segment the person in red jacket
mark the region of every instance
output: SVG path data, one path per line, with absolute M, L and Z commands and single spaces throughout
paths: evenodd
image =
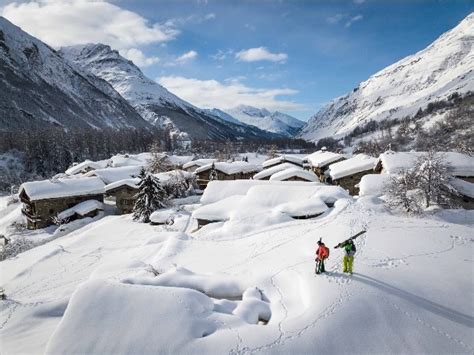
M 318 246 L 318 247 L 316 251 L 316 260 L 315 258 L 316 264 L 315 273 L 318 274 L 325 272 L 325 267 L 324 262 L 329 256 L 329 250 L 322 241 L 321 239 L 317 242 Z

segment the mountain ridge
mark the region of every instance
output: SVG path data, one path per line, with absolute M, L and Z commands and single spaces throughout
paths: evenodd
M 247 138 L 270 138 L 272 135 L 257 128 L 228 121 L 199 108 L 178 97 L 156 82 L 146 77 L 140 69 L 132 62 L 123 57 L 109 46 L 100 43 L 62 47 L 59 52 L 64 58 L 83 70 L 101 78 L 106 81 L 123 97 L 129 102 L 146 121 L 161 128 L 170 127 L 175 131 L 188 133 L 191 138 L 198 139 L 216 139 L 221 140 Z
M 312 116 L 299 135 L 303 140 L 316 141 L 325 137 L 341 137 L 349 133 L 355 128 L 372 120 L 377 121 L 412 116 L 421 108 L 425 108 L 430 102 L 445 99 L 455 92 L 464 93 L 474 90 L 474 53 L 473 49 L 474 37 L 474 13 L 471 13 L 454 28 L 443 34 L 425 48 L 388 66 L 369 77 L 366 81 L 361 82 L 353 91 L 333 100 Z
M 67 129 L 80 127 L 100 129 L 107 128 L 145 128 L 150 126 L 107 82 L 80 72 L 70 65 L 52 48 L 2 17 L 0 17 L 0 102 L 4 103 L 0 109 L 0 129 L 11 130 L 39 127 L 46 125 L 60 126 Z

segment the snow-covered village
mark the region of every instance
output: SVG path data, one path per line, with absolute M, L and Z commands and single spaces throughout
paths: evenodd
M 474 354 L 474 5 L 471 0 L 449 2 L 424 0 L 414 2 L 359 0 L 334 1 L 209 1 L 0 0 L 0 354 Z

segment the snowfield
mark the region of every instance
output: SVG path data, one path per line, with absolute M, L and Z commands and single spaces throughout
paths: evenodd
M 317 218 L 301 220 L 267 218 L 268 224 L 251 224 L 246 220 L 210 224 L 199 230 L 190 215 L 202 205 L 192 203 L 173 207 L 174 225 L 152 225 L 133 222 L 130 215 L 119 216 L 107 215 L 58 238 L 1 262 L 1 280 L 8 299 L 1 302 L 0 335 L 3 354 L 28 353 L 86 353 L 90 354 L 121 353 L 373 353 L 455 353 L 470 354 L 474 353 L 473 328 L 473 212 L 461 210 L 433 212 L 420 218 L 392 214 L 385 210 L 380 199 L 368 196 L 356 199 L 339 197 L 334 206 Z M 356 240 L 355 273 L 350 277 L 341 272 L 342 251 L 332 247 L 363 228 L 368 232 Z M 320 237 L 331 249 L 326 275 L 314 275 L 314 257 L 316 242 Z

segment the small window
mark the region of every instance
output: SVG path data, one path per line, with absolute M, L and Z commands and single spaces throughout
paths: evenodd
M 54 213 L 54 209 L 49 209 L 49 214 L 53 214 Z

